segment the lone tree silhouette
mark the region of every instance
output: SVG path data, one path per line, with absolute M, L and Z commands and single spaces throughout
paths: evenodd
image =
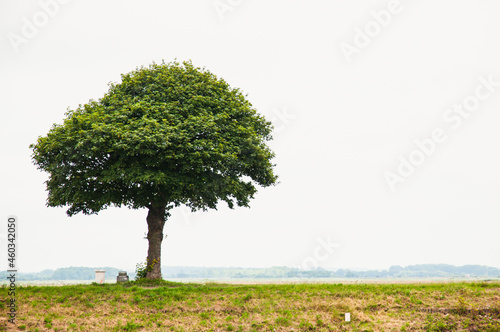
M 194 67 L 191 62 L 161 63 L 139 68 L 121 76 L 122 83 L 110 83 L 108 92 L 99 100 L 92 100 L 67 113 L 62 125 L 54 124 L 46 136 L 38 138 L 37 143 L 31 145 L 33 163 L 41 170 L 48 172 L 47 188 L 48 194 L 47 207 L 66 206 L 69 217 L 78 213 L 96 214 L 110 206 L 126 206 L 133 209 L 147 208 L 148 241 L 147 268 L 146 279 L 161 279 L 161 247 L 164 225 L 174 207 L 184 204 L 193 211 L 199 210 L 216 209 L 218 201 L 225 201 L 231 209 L 235 204 L 248 207 L 256 191 L 255 184 L 265 187 L 276 184 L 277 178 L 273 171 L 275 165 L 270 162 L 275 155 L 265 143 L 271 139 L 272 124 L 255 110 L 239 89 L 234 88 L 205 69 Z

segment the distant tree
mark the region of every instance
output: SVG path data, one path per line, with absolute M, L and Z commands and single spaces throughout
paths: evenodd
M 189 62 L 171 62 L 142 67 L 122 76 L 121 84 L 110 83 L 109 90 L 103 97 L 68 111 L 62 125 L 55 124 L 46 136 L 38 138 L 37 143 L 31 145 L 33 162 L 39 169 L 50 173 L 46 182 L 48 193 L 47 206 L 67 206 L 69 217 L 78 213 L 96 214 L 110 206 L 126 206 L 133 209 L 147 208 L 148 242 L 147 279 L 161 279 L 161 247 L 164 225 L 173 207 L 183 204 L 194 210 L 216 209 L 219 201 L 225 201 L 231 209 L 235 205 L 248 207 L 256 191 L 255 184 L 265 187 L 275 184 L 277 179 L 271 161 L 275 155 L 265 143 L 271 139 L 272 124 L 255 110 L 239 89 L 234 88 L 205 69 L 196 68 Z
M 391 266 L 388 271 L 389 275 L 395 276 L 404 271 L 404 268 L 398 265 L 394 266 Z

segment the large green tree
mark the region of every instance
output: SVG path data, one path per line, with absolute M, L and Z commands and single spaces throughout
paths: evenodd
M 126 206 L 133 209 L 148 208 L 147 220 L 148 230 L 147 279 L 161 279 L 161 247 L 164 226 L 172 208 L 183 204 L 194 210 L 216 209 L 219 201 L 226 201 L 229 207 L 248 206 L 256 191 L 255 185 L 266 187 L 276 183 L 277 177 L 273 171 L 272 159 L 275 155 L 265 143 L 271 139 L 272 125 L 252 107 L 241 91 L 204 69 L 194 67 L 191 62 L 170 62 L 142 67 L 121 76 L 121 83 L 111 83 L 108 92 L 98 100 L 91 100 L 87 103 L 67 112 L 63 124 L 54 124 L 49 133 L 30 146 L 34 165 L 50 175 L 46 182 L 48 193 L 47 206 L 67 206 L 69 217 L 78 213 L 95 214 L 110 206 Z

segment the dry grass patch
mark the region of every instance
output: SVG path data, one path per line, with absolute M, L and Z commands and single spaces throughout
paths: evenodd
M 127 285 L 86 285 L 31 287 L 20 287 L 18 294 L 19 312 L 15 326 L 6 325 L 5 315 L 0 318 L 0 323 L 14 331 L 242 331 L 500 331 L 500 283 L 398 284 L 269 284 L 247 285 L 209 284 L 176 284 L 167 282 L 154 285 L 132 282 Z M 344 322 L 345 312 L 351 313 L 351 322 Z

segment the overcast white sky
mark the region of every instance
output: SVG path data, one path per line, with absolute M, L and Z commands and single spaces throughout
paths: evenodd
M 191 59 L 196 66 L 203 66 L 245 92 L 257 110 L 273 121 L 277 129 L 272 142 L 281 183 L 276 187 L 261 189 L 250 207 L 191 214 L 185 209 L 177 209 L 166 224 L 162 255 L 163 265 L 262 267 L 277 266 L 386 269 L 390 266 L 426 263 L 481 264 L 500 267 L 500 204 L 500 129 L 500 89 L 499 2 L 495 0 L 414 0 L 346 1 L 236 0 L 140 1 L 52 0 L 30 1 L 0 0 L 0 80 L 1 134 L 0 214 L 5 222 L 0 228 L 0 270 L 6 269 L 6 216 L 19 216 L 19 264 L 21 272 L 71 266 L 109 266 L 131 270 L 146 258 L 146 211 L 112 208 L 94 216 L 67 217 L 64 208 L 46 208 L 45 175 L 32 166 L 29 145 L 48 132 L 53 123 L 61 123 L 67 108 L 101 97 L 107 90 L 107 83 L 120 80 L 120 74 L 154 62 Z

